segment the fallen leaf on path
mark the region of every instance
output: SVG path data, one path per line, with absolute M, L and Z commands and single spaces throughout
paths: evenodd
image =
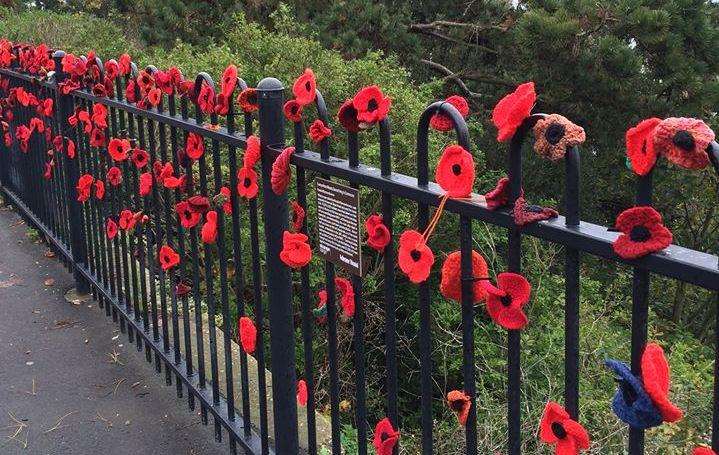
M 53 278 L 49 278 L 44 281 L 44 285 L 50 287 L 48 286 L 53 286 L 55 283 L 55 279 Z

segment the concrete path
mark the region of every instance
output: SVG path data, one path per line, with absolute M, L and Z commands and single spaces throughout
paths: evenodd
M 198 416 L 189 412 L 185 400 L 176 399 L 174 387 L 165 387 L 164 376 L 155 375 L 153 368 L 117 328 L 93 300 L 76 305 L 66 301 L 63 294 L 73 286 L 71 276 L 56 258 L 47 257 L 47 247 L 27 235 L 29 229 L 14 212 L 5 207 L 0 207 L 0 453 L 4 455 L 24 454 L 73 455 L 215 454 L 230 453 L 226 443 L 219 444 L 214 441 L 212 427 L 203 427 Z

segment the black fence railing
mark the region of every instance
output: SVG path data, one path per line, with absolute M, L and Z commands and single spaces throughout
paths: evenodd
M 260 80 L 254 93 L 234 75 L 228 93 L 204 73 L 186 83 L 178 72 L 168 90 L 143 94 L 142 79 L 171 77 L 151 66 L 140 71 L 126 60 L 102 62 L 94 56 L 69 59 L 61 50 L 52 54 L 55 72 L 27 65 L 27 52 L 41 52 L 32 59 L 51 58 L 45 49 L 15 44 L 11 66 L 0 69 L 0 94 L 7 135 L 0 154 L 0 183 L 7 198 L 42 233 L 74 275 L 79 290 L 92 292 L 105 310 L 170 383 L 174 380 L 178 397 L 185 396 L 190 410 L 199 407 L 204 424 L 212 418 L 218 441 L 226 431 L 233 454 L 239 448 L 247 453 L 318 453 L 323 437 L 318 429 L 313 341 L 327 337 L 329 434 L 326 439 L 333 453 L 342 454 L 335 264 L 325 260 L 326 334 L 315 329 L 309 267 L 301 267 L 296 277 L 280 258 L 289 217 L 287 194 L 273 191 L 273 163 L 285 148 L 284 87 L 275 78 Z M 297 204 L 309 210 L 310 181 L 318 176 L 348 183 L 351 187 L 379 191 L 382 220 L 392 234 L 396 201 L 416 203 L 419 231 L 431 226 L 431 208 L 439 205 L 459 218 L 457 235 L 461 250 L 462 376 L 470 406 L 466 418 L 465 452 L 482 453 L 477 440 L 475 322 L 472 223 L 483 222 L 507 229 L 507 271 L 521 273 L 523 236 L 531 236 L 565 247 L 565 302 L 564 405 L 571 418 L 579 419 L 579 317 L 581 256 L 585 254 L 633 266 L 631 370 L 639 376 L 647 332 L 650 275 L 657 274 L 719 292 L 719 265 L 716 256 L 671 245 L 665 251 L 634 260 L 620 259 L 611 247 L 619 234 L 602 226 L 579 221 L 579 149 L 570 147 L 565 157 L 565 215 L 519 227 L 509 210 L 492 210 L 482 203 L 457 198 L 441 200 L 445 191 L 429 179 L 428 132 L 431 118 L 439 112 L 451 119 L 458 144 L 471 151 L 467 127 L 461 114 L 449 102 L 432 103 L 420 117 L 417 139 L 417 178 L 393 173 L 389 119 L 378 121 L 380 168 L 360 164 L 358 132 L 347 132 L 347 160 L 330 156 L 329 137 L 320 140 L 320 154 L 305 149 L 303 120 L 294 122 L 292 165 L 295 169 Z M 391 239 L 382 257 L 382 304 L 384 309 L 385 413 L 393 429 L 403 430 L 398 404 L 402 394 L 397 363 L 396 243 Z M 421 452 L 433 454 L 434 404 L 438 394 L 433 382 L 431 305 L 434 291 L 426 280 L 417 286 Z M 358 454 L 367 453 L 371 432 L 366 393 L 363 276 L 353 276 L 354 423 Z M 252 107 L 238 113 L 231 101 L 224 112 L 203 107 L 206 86 L 232 100 L 238 91 L 256 96 L 261 152 L 260 196 L 243 198 L 237 184 L 247 191 L 254 182 L 237 154 L 244 150 L 247 155 L 255 120 Z M 507 330 L 507 453 L 519 455 L 525 435 L 521 430 L 521 350 L 519 330 Z M 522 195 L 522 146 L 529 131 L 544 115 L 527 117 L 509 144 L 509 205 Z M 256 329 L 256 348 L 237 349 L 235 321 L 248 315 Z M 715 366 L 712 443 L 719 450 L 719 383 Z M 302 370 L 296 364 L 294 299 L 299 300 L 298 321 L 304 355 Z M 651 174 L 638 179 L 637 205 L 651 203 Z M 629 438 L 629 453 L 644 453 L 644 430 L 632 429 Z M 17 99 L 19 89 L 39 101 L 53 100 L 53 108 L 40 115 L 37 105 Z M 297 395 L 298 374 L 304 378 L 308 394 L 305 411 L 298 414 Z M 314 101 L 320 119 L 328 126 L 330 119 L 320 91 Z M 719 169 L 719 146 L 713 142 L 707 151 L 714 167 Z M 176 208 L 182 202 L 204 207 L 205 216 Z M 73 74 L 72 62 L 86 70 L 79 79 Z M 197 152 L 198 137 L 204 152 L 193 158 L 186 156 Z M 30 125 L 38 117 L 28 135 L 17 127 Z M 307 223 L 300 223 L 298 231 L 307 234 Z M 271 387 L 264 371 L 270 363 Z M 215 231 L 215 243 L 203 240 Z

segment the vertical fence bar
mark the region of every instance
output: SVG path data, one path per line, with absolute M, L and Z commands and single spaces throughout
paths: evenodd
M 711 436 L 712 447 L 714 451 L 719 451 L 719 304 L 716 312 L 714 332 L 715 334 L 715 349 L 714 372 L 713 397 L 712 435 Z M 719 175 L 719 144 L 713 142 L 707 150 L 711 162 L 718 177 Z M 719 303 L 719 292 L 716 292 L 716 299 L 718 305 Z M 719 188 L 717 188 L 717 196 L 719 196 Z
M 579 411 L 579 278 L 580 256 L 578 250 L 567 247 L 565 253 L 565 393 L 565 407 L 572 418 L 578 420 Z M 580 156 L 577 147 L 571 147 L 565 154 L 565 206 L 566 215 L 565 222 L 567 226 L 578 227 L 580 223 L 579 197 L 580 193 Z

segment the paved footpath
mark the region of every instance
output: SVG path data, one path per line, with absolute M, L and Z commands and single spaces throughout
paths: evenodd
M 198 416 L 189 411 L 184 400 L 177 400 L 174 387 L 165 387 L 164 376 L 155 375 L 153 368 L 136 349 L 92 300 L 76 305 L 66 301 L 64 294 L 73 285 L 71 276 L 56 258 L 46 257 L 47 247 L 27 235 L 28 229 L 14 211 L 0 205 L 0 454 L 94 455 L 195 454 L 209 455 L 229 453 L 226 443 L 215 443 L 212 429 L 202 425 Z

